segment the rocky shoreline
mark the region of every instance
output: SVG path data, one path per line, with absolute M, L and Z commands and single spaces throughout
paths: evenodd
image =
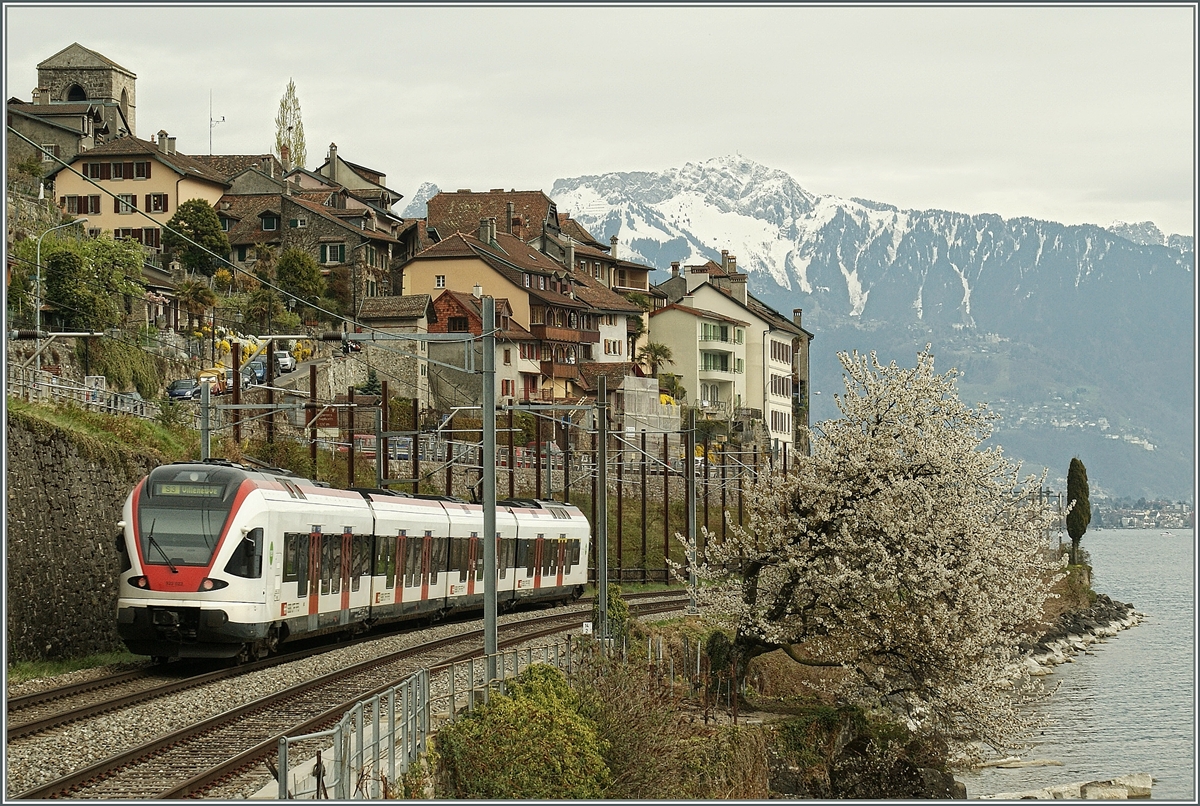
M 1079 653 L 1090 654 L 1089 646 L 1139 624 L 1146 615 L 1135 610 L 1133 605 L 1113 600 L 1108 595 L 1100 594 L 1093 605 L 1087 609 L 1063 614 L 1054 626 L 1047 630 L 1030 650 L 1030 654 L 1024 662 L 1031 675 L 1042 676 L 1052 673 L 1054 666 L 1073 661 L 1073 656 Z

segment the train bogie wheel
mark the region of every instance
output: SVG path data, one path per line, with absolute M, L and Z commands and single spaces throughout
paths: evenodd
M 169 661 L 169 656 L 151 656 L 152 663 L 158 666 L 165 666 Z
M 269 630 L 264 642 L 265 655 L 274 655 L 278 653 L 280 640 L 279 639 L 279 631 L 277 626 L 273 625 Z

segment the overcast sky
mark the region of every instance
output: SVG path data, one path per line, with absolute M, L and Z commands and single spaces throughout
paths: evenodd
M 1195 234 L 1195 14 L 1189 6 L 1146 8 L 485 7 L 313 6 L 7 6 L 5 10 L 5 96 L 30 100 L 38 63 L 76 41 L 136 73 L 138 136 L 168 130 L 182 153 L 208 154 L 212 92 L 212 153 L 265 153 L 274 147 L 274 117 L 289 79 L 296 81 L 311 168 L 323 162 L 331 141 L 343 158 L 385 172 L 388 186 L 410 198 L 426 180 L 444 189 L 549 189 L 556 178 L 617 171 L 660 170 L 734 153 L 788 173 L 810 192 L 871 198 L 905 207 L 1030 216 L 1070 223 L 1154 220 L 1167 233 Z

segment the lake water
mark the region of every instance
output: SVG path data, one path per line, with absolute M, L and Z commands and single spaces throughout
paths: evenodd
M 1094 590 L 1131 605 L 1146 616 L 1142 623 L 1092 647 L 1093 656 L 1077 654 L 1073 663 L 1063 664 L 1044 680 L 1061 686 L 1042 707 L 1055 724 L 1037 737 L 1038 745 L 1022 757 L 1062 761 L 1063 766 L 984 770 L 956 775 L 967 785 L 968 797 L 1026 790 L 1063 783 L 1105 779 L 1128 773 L 1147 772 L 1154 776 L 1153 799 L 1196 802 L 1196 683 L 1195 628 L 1196 578 L 1193 529 L 1151 530 L 1112 529 L 1086 532 L 1081 543 L 1091 555 Z

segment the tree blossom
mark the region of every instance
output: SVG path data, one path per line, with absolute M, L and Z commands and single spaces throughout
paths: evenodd
M 1051 514 L 1036 494 L 1044 479 L 1033 476 L 1020 480 L 1020 466 L 1006 459 L 999 447 L 982 448 L 996 418 L 984 404 L 970 409 L 957 398 L 956 369 L 938 376 L 928 344 L 913 369 L 881 365 L 875 355 L 841 354 L 846 393 L 835 397 L 842 417 L 818 425 L 810 432 L 813 455 L 799 458 L 790 474 L 763 474 L 748 495 L 749 522 L 725 543 L 709 540 L 697 563 L 698 598 L 706 613 L 736 631 L 736 643 L 747 658 L 780 648 L 799 663 L 840 669 L 830 677 L 844 701 L 891 713 L 916 730 L 929 731 L 961 747 L 976 739 L 999 749 L 1014 747 L 1026 727 L 1015 693 L 1036 691 L 1036 685 L 1016 662 L 1035 629 L 1063 563 L 1046 546 Z

